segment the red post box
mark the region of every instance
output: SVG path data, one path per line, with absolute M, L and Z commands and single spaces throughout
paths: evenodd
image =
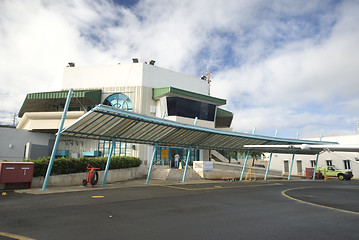
M 16 188 L 31 188 L 32 178 L 33 178 L 34 164 L 33 162 L 0 162 L 0 183 L 1 183 L 5 184 L 5 188 L 7 189 Z

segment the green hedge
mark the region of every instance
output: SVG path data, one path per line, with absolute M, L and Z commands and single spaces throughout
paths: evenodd
M 93 167 L 101 169 L 99 170 L 104 170 L 107 162 L 107 158 L 102 157 L 92 158 L 80 157 L 82 158 L 70 158 L 63 157 L 57 158 L 54 161 L 51 173 L 51 175 L 57 175 L 74 173 L 85 172 L 87 171 L 87 165 L 89 164 Z M 116 169 L 137 167 L 141 165 L 141 160 L 137 158 L 133 157 L 115 156 L 111 158 L 109 169 Z M 33 176 L 36 177 L 41 176 L 45 176 L 50 158 L 51 157 L 46 157 L 35 160 L 24 160 L 24 162 L 34 162 L 34 172 Z

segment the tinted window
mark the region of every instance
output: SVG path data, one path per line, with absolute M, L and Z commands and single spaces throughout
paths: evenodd
M 202 120 L 214 121 L 214 118 L 216 106 L 214 104 L 210 104 L 193 100 L 177 97 L 167 97 L 167 111 L 169 116 L 180 116 L 184 117 L 193 118 L 197 117 Z

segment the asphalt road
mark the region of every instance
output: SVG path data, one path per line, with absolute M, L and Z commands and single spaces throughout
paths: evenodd
M 359 239 L 359 181 L 348 181 L 331 180 L 313 182 L 309 181 L 243 182 L 218 182 L 199 184 L 177 184 L 168 186 L 153 185 L 75 192 L 37 195 L 11 192 L 6 196 L 0 196 L 0 239 L 99 239 L 238 239 Z

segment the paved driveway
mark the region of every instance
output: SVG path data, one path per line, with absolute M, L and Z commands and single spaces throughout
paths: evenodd
M 359 181 L 348 181 L 329 180 L 313 182 L 309 181 L 227 182 L 209 182 L 198 184 L 181 184 L 163 185 L 159 182 L 148 185 L 108 185 L 107 187 L 95 190 L 45 194 L 35 194 L 8 192 L 8 196 L 0 196 L 0 239 L 138 239 L 277 239 L 359 239 L 359 232 L 357 228 L 359 221 Z

